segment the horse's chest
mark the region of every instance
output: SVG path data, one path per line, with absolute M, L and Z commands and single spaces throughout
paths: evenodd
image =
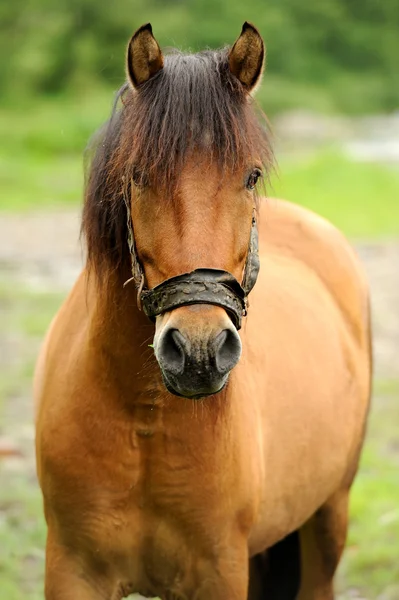
M 235 510 L 232 519 L 221 513 L 226 505 L 215 483 L 193 473 L 190 457 L 183 453 L 170 451 L 168 455 L 159 456 L 154 461 L 148 453 L 126 453 L 124 460 L 114 461 L 112 465 L 107 462 L 86 460 L 84 473 L 75 476 L 63 469 L 60 474 L 56 473 L 53 482 L 58 490 L 52 498 L 52 508 L 56 516 L 62 540 L 86 561 L 93 564 L 106 565 L 114 575 L 114 580 L 123 582 L 125 589 L 133 589 L 151 597 L 160 596 L 162 590 L 191 588 L 198 576 L 199 565 L 206 570 L 205 563 L 213 564 L 217 550 L 226 538 L 234 520 Z
M 110 507 L 101 514 L 97 511 L 91 515 L 87 515 L 87 524 L 90 540 L 91 556 L 101 563 L 107 564 L 115 580 L 123 583 L 123 589 L 135 591 L 149 597 L 164 597 L 165 592 L 174 593 L 178 597 L 185 597 L 189 590 L 197 589 L 204 579 L 214 578 L 220 556 L 228 554 L 232 546 L 235 530 L 234 524 L 226 517 L 223 521 L 211 514 L 207 515 L 205 510 L 192 506 L 176 505 L 174 509 L 165 501 L 165 515 L 157 507 L 153 509 L 146 507 L 141 509 L 132 503 L 122 508 Z
M 237 485 L 243 472 L 231 446 L 228 452 L 214 440 L 206 440 L 204 434 L 196 435 L 195 429 L 166 427 L 155 410 L 128 424 L 111 422 L 99 432 L 93 426 L 82 435 L 74 435 L 81 445 L 59 442 L 57 453 L 47 457 L 45 491 L 57 520 L 62 541 L 93 565 L 107 565 L 115 580 L 123 583 L 123 589 L 138 591 L 147 596 L 163 596 L 163 590 L 175 590 L 177 596 L 184 590 L 192 589 L 215 576 L 214 570 L 221 554 L 228 555 L 238 538 L 243 541 L 253 519 L 253 495 L 248 485 Z

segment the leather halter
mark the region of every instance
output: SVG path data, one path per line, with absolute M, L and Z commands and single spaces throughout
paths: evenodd
M 246 316 L 248 308 L 248 295 L 256 283 L 260 266 L 258 248 L 258 232 L 255 214 L 252 218 L 252 224 L 247 257 L 241 285 L 231 273 L 223 270 L 208 268 L 200 268 L 168 279 L 151 289 L 146 288 L 144 272 L 137 255 L 134 238 L 131 214 L 129 203 L 125 197 L 127 213 L 128 244 L 130 253 L 132 277 L 123 284 L 125 285 L 133 280 L 138 290 L 137 297 L 138 306 L 151 320 L 155 321 L 156 316 L 181 306 L 196 304 L 210 304 L 220 306 L 226 310 L 237 330 L 241 328 L 242 317 Z

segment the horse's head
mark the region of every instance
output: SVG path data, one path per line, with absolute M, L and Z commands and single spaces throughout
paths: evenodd
M 258 176 L 258 166 L 248 166 L 248 170 L 230 174 L 221 186 L 221 176 L 218 167 L 199 157 L 187 162 L 181 172 L 175 189 L 165 201 L 161 191 L 150 185 L 134 190 L 132 196 L 132 219 L 138 258 L 144 272 L 147 290 L 142 295 L 143 308 L 151 316 L 156 316 L 155 325 L 154 352 L 161 368 L 166 386 L 170 391 L 186 396 L 202 396 L 218 392 L 226 383 L 229 373 L 239 360 L 241 352 L 241 342 L 237 331 L 244 307 L 244 298 L 239 302 L 232 287 L 242 281 L 250 240 L 253 206 L 253 196 L 248 191 Z
M 256 29 L 245 22 L 240 36 L 231 49 L 194 55 L 171 54 L 164 57 L 148 25 L 141 27 L 129 41 L 127 56 L 127 72 L 129 87 L 124 90 L 122 107 L 115 128 L 117 141 L 110 144 L 109 155 L 108 181 L 119 178 L 122 184 L 130 231 L 133 272 L 138 285 L 145 286 L 139 292 L 145 311 L 156 323 L 154 350 L 167 387 L 171 392 L 188 397 L 199 397 L 216 393 L 225 386 L 230 372 L 240 359 L 241 343 L 238 331 L 246 304 L 246 295 L 256 279 L 256 227 L 253 220 L 256 182 L 272 159 L 265 126 L 258 124 L 250 94 L 261 79 L 264 57 L 264 44 Z

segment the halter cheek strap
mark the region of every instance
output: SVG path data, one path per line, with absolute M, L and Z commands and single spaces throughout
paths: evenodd
M 138 259 L 133 232 L 131 213 L 129 202 L 124 194 L 124 200 L 127 213 L 127 239 L 130 255 L 132 276 L 124 283 L 123 287 L 124 287 L 131 282 L 134 282 L 137 289 L 137 305 L 140 311 L 141 309 L 141 296 L 145 286 L 145 276 L 141 264 Z
M 144 313 L 153 321 L 157 316 L 181 306 L 196 304 L 210 304 L 220 306 L 226 310 L 238 331 L 241 327 L 242 317 L 246 316 L 248 307 L 248 295 L 256 283 L 260 267 L 258 245 L 258 233 L 255 215 L 253 215 L 247 258 L 244 270 L 242 284 L 229 272 L 217 269 L 201 268 L 168 279 L 152 289 L 145 288 L 145 281 L 144 272 L 137 255 L 134 238 L 129 202 L 125 199 L 127 214 L 128 243 L 131 260 L 132 277 L 125 282 L 124 286 L 134 280 L 137 290 L 137 301 L 139 309 L 143 308 Z
M 255 285 L 257 280 L 260 268 L 259 249 L 259 241 L 258 232 L 255 214 L 253 214 L 250 238 L 248 252 L 241 286 L 247 297 L 248 295 Z

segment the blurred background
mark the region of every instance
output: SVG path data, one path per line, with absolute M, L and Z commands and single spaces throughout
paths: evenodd
M 107 3 L 96 0 L 0 0 L 0 14 L 0 334 L 0 600 L 42 600 L 45 531 L 34 467 L 31 382 L 35 359 L 44 332 L 79 271 L 82 258 L 78 239 L 83 183 L 82 154 L 88 138 L 108 116 L 115 92 L 124 81 L 124 56 L 127 39 L 136 28 L 149 20 L 162 47 L 172 46 L 191 51 L 233 43 L 246 19 L 257 25 L 267 44 L 267 70 L 257 99 L 272 121 L 278 165 L 268 193 L 303 204 L 329 218 L 349 236 L 365 264 L 372 290 L 375 343 L 375 390 L 367 440 L 359 475 L 352 494 L 351 521 L 347 547 L 336 583 L 340 599 L 399 600 L 399 65 L 399 0 L 300 0 L 116 0 Z

